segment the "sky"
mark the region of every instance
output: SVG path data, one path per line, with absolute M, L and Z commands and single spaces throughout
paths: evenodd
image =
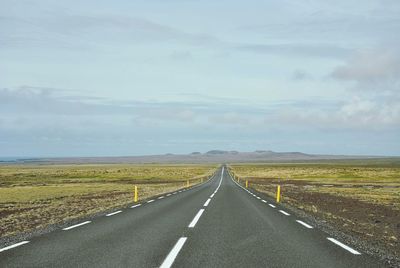
M 0 157 L 116 156 L 203 152 L 214 149 L 248 151 L 260 150 L 293 151 L 322 154 L 400 155 L 400 1 L 396 0 L 303 0 L 299 1 L 171 0 L 103 0 L 36 0 L 0 0 Z

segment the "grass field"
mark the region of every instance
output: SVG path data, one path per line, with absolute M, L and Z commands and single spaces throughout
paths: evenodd
M 232 172 L 240 178 L 241 182 L 248 180 L 251 187 L 270 196 L 275 198 L 277 185 L 281 185 L 282 197 L 282 203 L 297 208 L 322 220 L 349 234 L 358 236 L 382 248 L 388 249 L 396 255 L 400 257 L 400 159 L 365 159 L 367 160 L 327 161 L 296 163 L 250 164 L 241 164 L 231 165 Z
M 3 237 L 42 228 L 51 224 L 55 224 L 114 208 L 120 207 L 133 202 L 133 187 L 137 184 L 139 191 L 139 198 L 143 199 L 166 192 L 185 187 L 188 179 L 192 185 L 200 182 L 212 174 L 217 166 L 207 165 L 127 165 L 0 165 L 0 237 Z

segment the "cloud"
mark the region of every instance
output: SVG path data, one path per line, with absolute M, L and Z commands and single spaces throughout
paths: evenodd
M 0 89 L 0 110 L 1 114 L 6 115 L 20 114 L 31 115 L 86 115 L 114 113 L 122 110 L 122 107 L 111 107 L 107 105 L 99 103 L 100 98 L 95 98 L 81 95 L 77 96 L 72 95 L 73 91 L 61 89 L 34 87 L 25 86 L 15 89 Z M 96 100 L 96 104 L 92 103 Z
M 400 55 L 399 55 L 393 51 L 390 51 L 383 49 L 379 50 L 371 51 L 363 51 L 357 54 L 352 58 L 349 61 L 346 65 L 338 67 L 334 72 L 333 76 L 340 79 L 350 80 L 365 81 L 385 79 L 390 79 L 399 76 L 400 72 Z
M 336 101 L 322 100 L 267 102 L 256 103 L 252 101 L 243 101 L 238 102 L 230 98 L 213 98 L 209 96 L 202 96 L 193 99 L 192 95 L 181 101 L 166 102 L 154 101 L 139 101 L 129 100 L 123 101 L 72 95 L 72 91 L 46 88 L 25 87 L 17 89 L 0 89 L 0 117 L 3 129 L 6 125 L 24 127 L 24 125 L 49 127 L 53 124 L 59 125 L 62 121 L 76 121 L 71 124 L 79 128 L 94 128 L 108 125 L 129 125 L 133 122 L 145 126 L 160 126 L 171 127 L 175 124 L 190 126 L 209 126 L 222 124 L 227 127 L 246 126 L 252 125 L 258 127 L 262 124 L 268 125 L 272 123 L 276 126 L 283 127 L 295 125 L 300 126 L 310 126 L 335 129 L 346 128 L 374 128 L 375 126 L 391 128 L 400 123 L 400 98 L 382 98 L 378 99 L 363 97 L 354 97 L 342 102 Z
M 346 102 L 342 105 L 337 113 L 337 120 L 343 120 L 346 124 L 348 128 L 350 125 L 357 126 L 362 126 L 366 128 L 379 128 L 383 126 L 390 126 L 396 128 L 400 125 L 400 100 L 393 100 L 379 101 L 368 99 L 363 99 L 359 97 L 355 97 L 350 100 Z
M 154 21 L 146 18 L 116 14 L 87 14 L 74 13 L 57 10 L 53 10 L 39 16 L 29 15 L 23 16 L 0 15 L 0 47 L 13 49 L 26 47 L 33 48 L 39 47 L 46 48 L 60 48 L 80 51 L 84 49 L 111 47 L 128 45 L 129 46 L 136 46 L 149 43 L 159 45 L 159 43 L 176 42 L 191 47 L 207 47 L 218 50 L 227 51 L 235 51 L 250 52 L 260 54 L 279 54 L 302 57 L 306 56 L 319 57 L 342 57 L 347 56 L 351 53 L 351 49 L 336 44 L 311 42 L 303 42 L 293 39 L 283 42 L 266 43 L 244 42 L 245 41 L 233 42 L 224 40 L 213 34 L 198 32 L 189 32 Z M 174 51 L 170 58 L 174 60 L 188 60 L 191 56 L 190 52 L 182 52 Z
M 64 89 L 24 86 L 13 89 L 0 89 L 0 113 L 5 117 L 16 117 L 20 116 L 29 117 L 40 117 L 44 116 L 51 117 L 100 117 L 104 116 L 127 117 L 133 117 L 137 120 L 146 120 L 188 122 L 192 122 L 196 119 L 198 114 L 203 114 L 212 113 L 216 110 L 221 109 L 221 107 L 214 107 L 214 103 L 207 102 L 185 101 L 163 101 L 165 102 L 153 101 L 117 100 L 81 95 L 75 95 L 75 90 L 68 90 Z
M 192 53 L 188 51 L 173 51 L 170 56 L 171 59 L 177 61 L 186 61 L 192 59 L 193 57 Z
M 291 79 L 295 81 L 299 81 L 303 80 L 312 79 L 312 75 L 307 72 L 303 70 L 295 70 L 292 75 Z
M 120 154 L 139 154 L 138 151 L 131 151 L 127 149 L 140 148 L 140 152 L 153 153 L 161 148 L 176 151 L 179 141 L 190 140 L 194 142 L 184 147 L 190 151 L 204 139 L 212 140 L 210 148 L 229 143 L 233 149 L 241 142 L 254 146 L 266 140 L 275 141 L 279 140 L 288 146 L 288 139 L 293 139 L 300 132 L 314 133 L 323 130 L 333 133 L 339 133 L 359 131 L 363 132 L 388 133 L 400 128 L 400 99 L 378 99 L 352 98 L 344 102 L 318 99 L 272 102 L 237 101 L 231 98 L 214 98 L 204 95 L 186 96 L 186 100 L 171 102 L 154 101 L 114 100 L 75 95 L 74 91 L 47 88 L 43 89 L 36 87 L 25 87 L 16 89 L 0 89 L 0 141 L 4 146 L 3 154 L 35 155 L 52 154 L 74 155 L 91 154 L 101 155 Z M 301 142 L 306 142 L 308 137 L 302 137 Z M 17 151 L 16 146 L 21 146 Z
M 117 44 L 121 45 L 126 44 L 132 45 L 131 41 L 136 44 L 174 41 L 185 43 L 189 45 L 200 46 L 220 42 L 217 38 L 209 34 L 203 33 L 190 33 L 144 18 L 110 14 L 106 15 L 102 14 L 93 15 L 73 14 L 64 12 L 54 11 L 54 13 L 46 14 L 38 17 L 34 16 L 0 16 L 0 46 L 11 48 L 31 46 L 72 48 L 70 49 L 97 47 L 105 45 Z
M 359 51 L 343 65 L 339 66 L 332 72 L 331 76 L 336 79 L 342 80 L 355 81 L 362 84 L 371 83 L 394 83 L 398 84 L 400 80 L 400 54 L 398 50 L 392 50 L 385 48 L 380 49 Z
M 352 50 L 338 45 L 308 43 L 304 43 L 290 42 L 292 43 L 270 44 L 254 44 L 240 45 L 235 48 L 239 50 L 260 54 L 275 54 L 277 53 L 286 55 L 304 57 L 304 56 L 311 57 L 326 57 L 330 58 L 343 57 L 347 56 L 351 54 Z
M 394 5 L 384 4 L 376 4 L 373 9 L 366 4 L 362 7 L 358 4 L 350 3 L 350 6 L 340 7 L 340 1 L 335 1 L 331 3 L 320 2 L 316 3 L 307 3 L 307 11 L 293 16 L 281 19 L 277 22 L 267 21 L 267 23 L 248 25 L 241 27 L 241 29 L 261 34 L 269 39 L 286 40 L 323 40 L 338 44 L 341 40 L 345 40 L 348 45 L 355 47 L 366 41 L 377 40 L 391 40 L 392 42 L 399 41 L 399 35 L 393 34 L 400 31 L 400 20 L 398 14 L 400 10 L 400 5 L 398 1 L 392 1 Z M 349 7 L 354 4 L 353 8 Z
M 171 104 L 171 107 L 167 107 L 164 105 L 160 105 L 162 106 L 156 108 L 152 107 L 151 108 L 147 107 L 140 110 L 136 110 L 135 120 L 142 122 L 147 120 L 160 121 L 174 121 L 186 123 L 192 123 L 196 120 L 197 116 L 196 112 L 192 109 L 188 107 L 187 108 L 173 107 Z
M 391 99 L 377 100 L 359 97 L 354 97 L 345 101 L 333 102 L 329 105 L 312 103 L 296 105 L 279 110 L 276 114 L 265 118 L 265 122 L 269 123 L 278 124 L 290 125 L 296 128 L 313 128 L 333 130 L 336 129 L 347 130 L 351 129 L 356 130 L 378 130 L 399 129 L 400 123 L 400 99 Z
M 222 114 L 212 115 L 208 117 L 209 123 L 220 124 L 235 126 L 239 125 L 240 126 L 245 126 L 251 124 L 251 120 L 253 120 L 258 117 L 257 116 L 242 115 L 235 112 L 226 112 Z

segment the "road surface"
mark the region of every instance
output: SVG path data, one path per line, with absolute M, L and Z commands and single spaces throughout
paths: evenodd
M 221 167 L 211 180 L 197 187 L 144 201 L 138 205 L 114 212 L 94 219 L 86 220 L 56 231 L 0 249 L 0 267 L 336 267 L 385 267 L 382 263 L 317 229 L 288 210 L 280 207 L 271 200 L 257 195 L 235 183 L 225 168 Z

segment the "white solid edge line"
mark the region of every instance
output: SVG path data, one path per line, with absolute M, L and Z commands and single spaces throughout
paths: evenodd
M 279 212 L 287 216 L 290 216 L 290 214 L 282 210 L 279 210 Z
M 175 259 L 179 253 L 185 243 L 187 239 L 187 237 L 181 237 L 174 246 L 170 252 L 161 265 L 160 268 L 167 268 L 171 267 Z
M 211 200 L 210 197 L 204 204 L 204 205 L 202 206 L 207 207 Z
M 147 203 L 150 203 L 155 201 L 153 198 L 152 200 L 148 200 Z
M 260 197 L 256 196 L 257 199 L 262 199 Z
M 265 203 L 267 203 L 267 201 L 262 199 L 261 201 Z
M 344 244 L 333 238 L 328 237 L 327 239 L 332 242 L 348 251 L 355 255 L 361 255 L 361 253 Z
M 195 227 L 195 226 L 200 218 L 204 211 L 204 209 L 200 209 L 189 225 L 188 227 L 191 228 Z
M 16 247 L 29 243 L 29 241 L 23 241 L 18 243 L 5 247 L 0 249 L 0 252 L 2 252 Z
M 112 213 L 106 214 L 107 217 L 115 215 L 122 212 L 122 210 L 120 210 Z
M 81 223 L 68 227 L 61 229 L 64 230 L 64 231 L 72 229 L 83 225 L 91 223 L 91 221 L 86 221 Z
M 135 208 L 141 206 L 141 204 L 139 204 L 131 206 L 131 208 Z
M 272 204 L 267 204 L 270 206 L 274 208 L 276 207 L 276 206 Z
M 295 221 L 307 228 L 311 229 L 314 227 L 300 220 L 297 220 Z

